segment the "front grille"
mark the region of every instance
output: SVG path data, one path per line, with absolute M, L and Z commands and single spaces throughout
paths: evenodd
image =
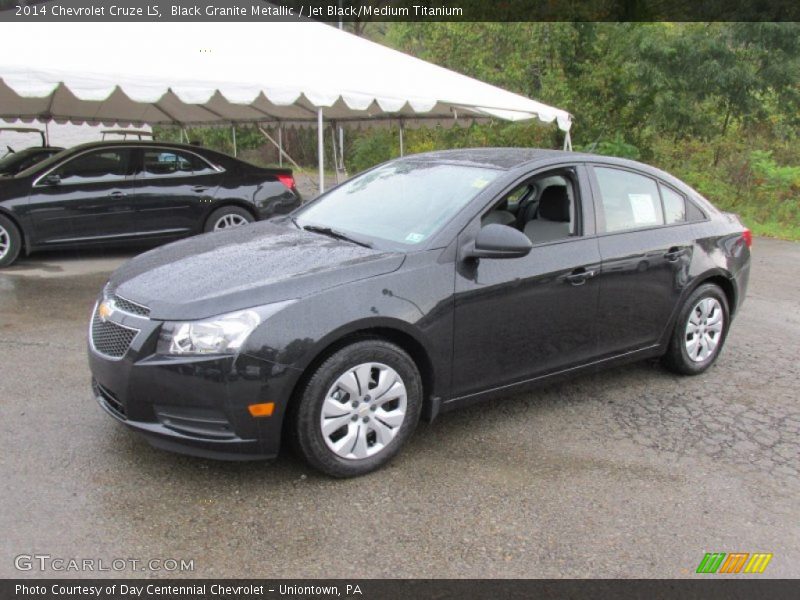
M 118 416 L 123 419 L 127 418 L 125 407 L 112 392 L 100 384 L 95 382 L 97 392 L 102 400 L 109 409 Z
M 99 353 L 111 358 L 120 358 L 124 356 L 138 332 L 138 330 L 126 327 L 110 321 L 103 321 L 96 313 L 93 317 L 91 331 L 91 339 L 93 348 Z
M 131 314 L 145 317 L 149 317 L 150 312 L 149 308 L 115 295 L 111 297 L 111 298 L 115 307 L 124 312 Z

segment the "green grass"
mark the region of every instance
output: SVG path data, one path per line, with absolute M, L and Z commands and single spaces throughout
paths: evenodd
M 800 224 L 792 224 L 788 225 L 775 221 L 769 221 L 764 223 L 760 223 L 744 219 L 745 223 L 751 230 L 754 235 L 793 241 L 800 241 Z

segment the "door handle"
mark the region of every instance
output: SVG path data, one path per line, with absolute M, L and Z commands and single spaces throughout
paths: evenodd
M 581 267 L 571 272 L 570 274 L 565 277 L 566 281 L 575 286 L 582 285 L 589 279 L 593 277 L 597 274 L 597 271 L 593 269 L 588 269 Z
M 200 185 L 196 185 L 192 188 L 194 192 L 200 193 L 204 192 L 208 189 L 206 186 Z
M 126 194 L 121 191 L 118 190 L 111 192 L 110 195 L 113 198 L 120 198 L 125 196 Z
M 675 262 L 686 253 L 685 249 L 675 247 L 671 247 L 664 255 L 665 259 L 670 262 Z

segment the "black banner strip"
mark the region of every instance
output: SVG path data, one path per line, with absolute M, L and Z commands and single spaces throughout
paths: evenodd
M 17 21 L 49 22 L 92 21 L 104 22 L 157 21 L 187 22 L 194 21 L 288 21 L 306 18 L 327 22 L 389 22 L 485 21 L 504 22 L 553 21 L 612 22 L 688 21 L 800 21 L 800 3 L 796 0 L 495 0 L 167 0 L 56 0 L 45 2 L 38 0 L 0 0 L 0 21 L 12 22 Z
M 727 600 L 761 598 L 779 599 L 797 597 L 800 586 L 797 580 L 777 580 L 757 579 L 747 576 L 733 576 L 729 579 L 653 580 L 351 580 L 213 580 L 209 579 L 147 580 L 124 579 L 0 580 L 0 597 L 4 600 L 118 600 L 127 599 L 150 600 L 257 600 L 275 598 L 294 600 L 298 599 L 420 600 L 429 598 L 439 600 L 497 599 L 564 598 L 586 600 L 628 599 L 653 600 L 679 598 L 683 600 Z

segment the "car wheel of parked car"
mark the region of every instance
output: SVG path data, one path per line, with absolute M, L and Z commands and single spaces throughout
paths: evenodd
M 422 402 L 422 384 L 418 369 L 409 355 L 396 345 L 382 340 L 364 340 L 339 350 L 322 363 L 310 378 L 299 401 L 294 421 L 295 445 L 306 460 L 317 469 L 336 477 L 349 477 L 363 475 L 384 465 L 397 453 L 411 435 L 419 420 Z
M 22 238 L 19 230 L 12 221 L 0 214 L 0 268 L 11 265 L 19 255 L 22 245 Z
M 722 290 L 714 284 L 704 284 L 697 288 L 688 298 L 677 319 L 668 350 L 663 359 L 664 366 L 679 374 L 692 375 L 702 373 L 713 364 L 720 352 L 725 340 L 730 320 L 727 298 Z
M 227 206 L 215 210 L 208 218 L 205 227 L 205 232 L 225 230 L 245 225 L 254 221 L 253 215 L 246 210 L 242 208 L 234 206 Z

